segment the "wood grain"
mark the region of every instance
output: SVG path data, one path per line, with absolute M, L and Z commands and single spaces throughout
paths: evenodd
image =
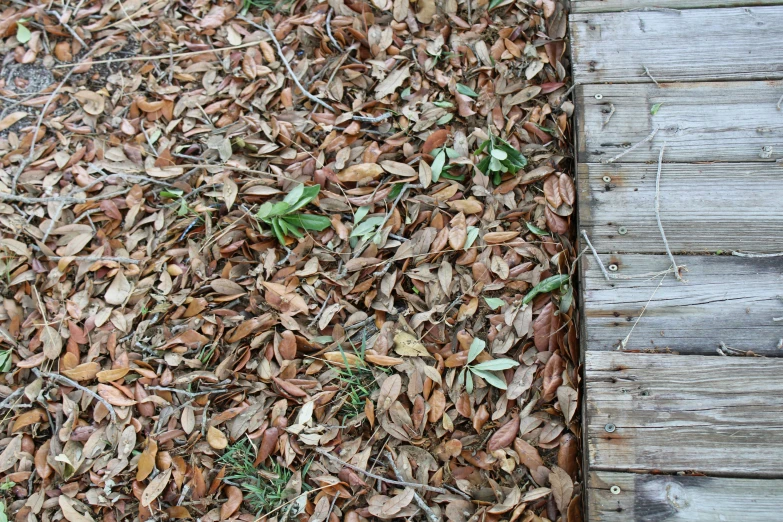
M 675 253 L 728 251 L 783 252 L 783 167 L 760 164 L 676 164 L 664 163 L 661 176 L 661 218 L 670 247 Z M 581 164 L 578 171 L 580 223 L 599 252 L 665 253 L 665 249 L 655 219 L 655 187 L 657 166 L 642 164 Z
M 673 476 L 594 471 L 588 474 L 588 519 L 593 521 L 610 522 L 712 522 L 716 521 L 733 522 L 744 522 L 750 520 L 769 520 L 771 515 L 783 512 L 783 480 L 746 479 L 699 476 Z M 612 486 L 620 487 L 620 493 L 611 492 Z
M 783 316 L 783 271 L 781 258 L 743 258 L 731 256 L 677 256 L 677 263 L 687 266 L 686 283 L 677 282 L 670 273 L 659 286 L 662 277 L 606 281 L 592 255 L 584 255 L 581 260 L 585 263 L 584 290 L 584 340 L 587 351 L 615 350 L 630 331 L 649 299 L 649 305 L 630 336 L 626 349 L 715 355 L 722 341 L 734 348 L 772 356 L 783 356 L 777 346 L 783 336 L 783 325 L 771 319 Z M 616 274 L 630 276 L 665 270 L 671 266 L 666 255 L 602 255 L 604 265 L 617 264 Z
M 780 5 L 781 0 L 661 0 L 571 0 L 571 12 L 576 13 L 593 13 L 627 11 L 639 11 L 650 10 L 710 8 L 743 6 Z
M 668 473 L 692 470 L 708 474 L 725 474 L 735 476 L 783 477 L 780 463 L 783 457 L 783 360 L 770 358 L 689 356 L 620 353 L 614 352 L 588 352 L 585 359 L 589 460 L 590 470 L 597 471 L 657 470 Z M 610 423 L 616 427 L 614 432 L 608 433 L 604 427 Z
M 647 11 L 595 14 L 575 14 L 570 16 L 575 82 L 580 84 L 611 82 L 645 83 L 652 81 L 644 73 L 644 65 L 659 82 L 725 80 L 776 79 L 783 78 L 783 40 L 780 36 L 780 28 L 783 24 L 783 6 L 767 6 L 718 9 L 696 9 L 677 12 Z
M 660 128 L 652 141 L 643 144 L 621 158 L 617 162 L 657 162 L 661 145 L 666 142 L 664 161 L 672 162 L 774 162 L 783 157 L 783 112 L 775 109 L 783 91 L 783 81 L 754 82 L 663 84 L 659 87 L 653 84 L 625 85 L 587 85 L 577 87 L 579 162 L 603 163 L 643 140 L 656 128 Z M 650 114 L 655 104 L 661 104 L 656 114 Z M 609 121 L 605 124 L 613 105 L 615 110 Z M 766 153 L 764 147 L 770 148 Z

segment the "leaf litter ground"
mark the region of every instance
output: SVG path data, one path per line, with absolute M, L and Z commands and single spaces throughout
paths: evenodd
M 555 1 L 345 0 L 277 2 L 90 0 L 39 3 L 9 0 L 0 12 L 0 157 L 1 421 L 0 450 L 1 519 L 90 521 L 175 519 L 326 522 L 374 520 L 512 521 L 581 520 L 578 323 L 575 311 L 571 115 L 564 4 Z

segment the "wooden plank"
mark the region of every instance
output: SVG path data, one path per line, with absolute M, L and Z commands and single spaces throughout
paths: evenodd
M 661 218 L 670 247 L 675 252 L 729 252 L 735 250 L 755 252 L 783 252 L 783 167 L 760 164 L 667 164 L 662 166 L 660 204 Z M 578 171 L 580 221 L 598 252 L 665 253 L 664 247 L 655 218 L 655 191 L 657 166 L 653 164 L 581 164 Z
M 639 279 L 606 281 L 592 255 L 586 255 L 581 258 L 586 266 L 583 287 L 586 348 L 590 351 L 615 350 L 623 339 L 634 329 L 626 345 L 627 350 L 651 350 L 715 355 L 722 341 L 734 348 L 772 356 L 783 356 L 783 351 L 777 348 L 783 334 L 783 327 L 772 319 L 783 316 L 783 262 L 780 258 L 745 258 L 730 256 L 677 256 L 677 263 L 687 266 L 686 283 L 677 282 L 671 273 L 661 282 L 661 277 Z M 604 265 L 616 264 L 618 276 L 632 276 L 665 270 L 671 265 L 666 255 L 602 255 Z M 646 309 L 640 320 L 633 326 L 646 304 Z
M 579 162 L 603 163 L 645 139 L 656 128 L 661 128 L 652 140 L 639 146 L 615 162 L 657 162 L 661 145 L 666 141 L 665 162 L 771 162 L 783 158 L 783 111 L 777 111 L 776 106 L 783 92 L 783 82 L 775 81 L 759 82 L 696 83 L 682 84 L 590 85 L 576 87 L 577 102 L 581 116 L 578 123 Z M 656 114 L 651 115 L 651 107 L 661 104 Z M 604 125 L 613 106 L 615 111 Z
M 767 6 L 718 9 L 696 9 L 677 12 L 667 11 L 644 11 L 597 14 L 575 14 L 570 17 L 575 83 L 627 82 L 634 83 L 652 81 L 644 72 L 645 65 L 658 82 L 689 81 L 771 79 L 783 78 L 783 40 L 780 36 L 780 28 L 783 24 L 783 6 Z
M 773 5 L 781 5 L 781 0 L 571 0 L 571 13 L 593 13 L 627 11 L 708 8 L 748 6 Z
M 734 476 L 783 477 L 783 400 L 783 359 L 744 357 L 721 357 L 636 354 L 613 352 L 587 352 L 585 360 L 585 373 L 588 420 L 589 467 L 594 471 L 658 470 L 667 474 L 690 470 L 709 474 L 724 474 Z M 614 431 L 606 432 L 607 424 L 614 424 Z
M 745 522 L 749 520 L 776 520 L 783 509 L 783 480 L 745 479 L 699 476 L 676 476 L 605 472 L 590 472 L 588 476 L 588 520 L 606 522 L 715 522 Z M 620 487 L 620 492 L 610 490 L 614 486 Z

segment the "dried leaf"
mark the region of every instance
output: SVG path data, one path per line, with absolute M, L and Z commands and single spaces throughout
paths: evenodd
M 141 505 L 148 508 L 156 498 L 161 494 L 168 484 L 172 474 L 173 468 L 168 468 L 151 480 L 142 493 L 141 498 Z

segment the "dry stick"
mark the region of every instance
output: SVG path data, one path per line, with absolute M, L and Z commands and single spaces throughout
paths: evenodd
M 641 141 L 637 143 L 621 153 L 607 160 L 602 161 L 603 164 L 609 164 L 621 158 L 627 154 L 631 152 L 643 144 L 653 139 L 656 134 L 659 131 L 660 127 L 655 127 L 651 133 L 645 138 Z
M 352 115 L 352 120 L 361 122 L 372 123 L 378 123 L 387 119 L 393 116 L 393 112 L 388 112 L 376 117 L 368 117 L 356 115 Z
M 414 500 L 421 510 L 425 512 L 427 519 L 431 522 L 440 522 L 441 518 L 433 512 L 424 499 L 419 494 L 414 491 Z M 390 452 L 387 452 L 387 459 L 394 472 L 395 475 L 399 481 L 403 481 L 404 478 L 395 463 L 393 457 Z
M 0 193 L 0 201 L 5 201 L 18 202 L 28 204 L 33 204 L 55 202 L 61 202 L 66 204 L 73 203 L 82 203 L 102 200 L 125 194 L 131 190 L 129 189 L 119 191 L 83 199 L 67 196 L 35 197 L 27 197 L 8 194 Z
M 312 101 L 323 106 L 331 112 L 335 110 L 328 104 L 313 95 L 306 89 L 302 85 L 285 57 L 281 46 L 274 34 L 268 27 L 258 25 L 253 23 L 253 25 L 262 29 L 270 36 L 274 43 L 278 52 L 280 58 L 295 83 L 306 97 L 307 97 Z
M 4 408 L 9 408 L 16 398 L 20 396 L 24 391 L 24 387 L 21 387 L 14 391 L 0 403 L 0 410 Z
M 235 50 L 256 46 L 263 41 L 259 40 L 234 46 L 196 51 L 184 52 L 183 53 L 146 56 L 139 56 L 93 61 L 90 65 L 95 65 L 109 63 L 116 63 L 134 61 L 151 61 L 163 59 L 180 58 L 184 58 L 204 54 Z M 63 64 L 53 67 L 56 68 L 78 67 L 81 63 L 75 64 Z
M 158 386 L 147 386 L 146 389 L 156 391 L 165 391 L 179 393 L 191 397 L 195 397 L 212 394 L 213 393 L 225 393 L 230 390 L 224 389 L 218 389 L 206 391 L 196 392 L 192 392 L 175 388 Z
M 331 7 L 328 13 L 326 21 L 326 26 L 327 34 L 330 40 L 337 50 L 344 53 L 344 50 L 334 38 L 332 34 L 331 27 L 331 18 L 333 14 L 333 10 Z
M 371 478 L 384 482 L 388 484 L 406 487 L 416 488 L 443 494 L 448 492 L 444 489 L 418 483 L 413 483 L 397 480 L 393 480 L 373 473 L 351 464 L 342 460 L 328 452 L 325 448 L 316 448 L 316 452 L 327 457 L 331 460 L 348 468 L 361 473 Z
M 783 257 L 783 252 L 773 253 L 746 253 L 737 251 L 733 251 L 732 254 L 734 256 L 752 258 L 766 258 Z
M 646 65 L 643 65 L 644 71 L 647 76 L 656 84 L 656 86 L 660 87 L 660 85 L 658 82 L 652 75 L 648 69 Z
M 665 273 L 656 288 L 641 311 L 640 315 L 637 318 L 627 336 L 622 340 L 618 346 L 617 350 L 625 349 L 632 333 L 638 323 L 644 314 L 648 306 L 660 287 L 663 282 L 665 278 Z
M 662 224 L 660 213 L 660 179 L 661 175 L 663 154 L 664 154 L 665 142 L 661 147 L 659 156 L 656 180 L 655 212 L 658 227 L 666 249 L 667 254 L 671 261 L 675 276 L 678 281 L 683 282 L 683 280 L 679 272 L 678 266 L 669 246 Z
M 141 260 L 126 257 L 104 256 L 46 256 L 50 260 L 58 261 L 62 259 L 70 259 L 76 261 L 107 261 L 130 264 L 140 264 Z
M 650 272 L 631 276 L 616 274 L 611 274 L 607 271 L 596 250 L 591 243 L 585 230 L 582 230 L 581 233 L 593 255 L 600 267 L 605 279 L 608 281 L 613 280 L 647 279 L 667 274 L 673 271 L 675 269 L 670 268 L 664 271 L 654 272 Z
M 611 118 L 615 112 L 615 107 L 611 102 L 610 105 L 610 111 L 608 115 L 602 124 L 602 127 L 605 127 L 609 122 Z
M 108 410 L 111 416 L 113 424 L 117 422 L 117 416 L 115 410 L 109 402 L 94 392 L 72 380 L 62 375 L 46 372 L 42 372 L 36 368 L 32 368 L 33 373 L 40 378 L 47 378 L 78 389 L 91 396 L 103 404 Z

